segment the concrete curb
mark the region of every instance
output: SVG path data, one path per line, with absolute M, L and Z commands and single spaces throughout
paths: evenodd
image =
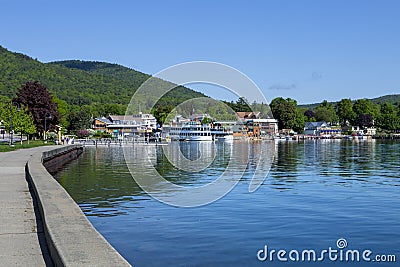
M 42 163 L 42 161 L 51 158 L 56 161 L 57 155 L 66 155 L 81 148 L 81 146 L 66 146 L 64 147 L 42 153 L 35 153 L 26 164 L 26 173 L 35 193 L 42 218 L 46 240 L 50 254 L 55 266 L 131 266 L 105 239 L 91 224 L 79 207 L 66 191 L 48 172 Z

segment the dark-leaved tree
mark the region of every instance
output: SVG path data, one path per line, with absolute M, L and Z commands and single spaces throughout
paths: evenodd
M 309 109 L 304 112 L 304 116 L 306 116 L 308 120 L 308 121 L 312 121 L 314 120 L 315 122 L 315 116 L 314 112 L 310 109 Z
M 370 127 L 374 125 L 374 121 L 372 115 L 370 114 L 360 114 L 357 121 L 359 126 L 364 127 Z
M 32 115 L 34 124 L 38 132 L 41 133 L 43 132 L 46 124 L 46 130 L 50 130 L 54 129 L 56 124 L 60 123 L 60 116 L 57 110 L 57 105 L 55 104 L 51 95 L 45 86 L 42 85 L 37 81 L 33 82 L 28 82 L 20 88 L 14 101 L 15 102 L 19 103 L 27 108 L 29 113 Z

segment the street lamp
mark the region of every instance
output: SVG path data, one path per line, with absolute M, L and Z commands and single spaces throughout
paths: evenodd
M 46 135 L 47 129 L 47 119 L 52 119 L 52 117 L 50 114 L 49 116 L 45 115 L 44 120 L 45 121 L 44 128 L 44 143 L 47 143 Z
M 13 131 L 12 126 L 13 128 L 12 119 L 12 106 L 15 104 L 17 104 L 17 110 L 19 113 L 20 109 L 20 105 L 19 103 L 15 103 L 11 102 L 10 107 L 10 130 L 9 134 L 10 140 L 10 147 L 14 147 L 13 136 Z

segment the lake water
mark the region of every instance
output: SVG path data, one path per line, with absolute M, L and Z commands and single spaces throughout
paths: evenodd
M 155 168 L 166 178 L 176 184 L 191 187 L 207 184 L 219 176 L 227 165 L 230 157 L 240 157 L 240 150 L 247 149 L 250 160 L 243 178 L 231 192 L 219 200 L 204 206 L 192 208 L 174 207 L 155 200 L 142 190 L 132 177 L 124 160 L 124 153 L 122 147 L 86 147 L 85 152 L 79 159 L 69 164 L 55 176 L 81 208 L 98 231 L 134 266 L 398 266 L 400 253 L 400 142 L 320 140 L 300 142 L 268 142 L 258 143 L 236 142 L 232 144 L 176 142 L 169 145 L 167 150 L 173 154 L 180 151 L 190 160 L 197 160 L 199 155 L 215 159 L 207 168 L 199 172 L 182 171 L 171 165 L 163 154 L 163 148 L 152 146 L 137 146 L 130 149 L 137 157 L 136 165 L 139 171 L 145 164 L 140 156 L 145 149 Z M 260 151 L 267 149 L 274 152 L 271 166 L 267 163 L 258 170 L 268 175 L 260 187 L 254 193 L 249 193 L 249 185 Z M 345 254 L 349 250 L 359 250 L 361 258 L 364 250 L 371 250 L 370 262 L 346 262 L 345 258 L 332 260 L 325 253 L 323 262 L 318 261 L 321 251 L 330 247 Z M 258 260 L 257 255 L 267 244 L 269 253 L 273 250 L 286 250 L 287 263 L 280 261 L 275 252 L 272 262 L 269 257 L 264 261 Z M 317 262 L 301 260 L 303 250 L 316 250 Z M 397 262 L 373 262 L 376 255 L 395 255 Z M 339 249 L 336 242 L 343 237 L 347 242 L 347 247 Z M 291 250 L 298 250 L 300 262 L 296 262 L 295 253 L 290 254 L 294 260 L 288 258 Z M 266 256 L 261 252 L 260 257 Z

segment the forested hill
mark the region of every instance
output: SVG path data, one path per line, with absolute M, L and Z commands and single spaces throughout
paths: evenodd
M 22 85 L 28 81 L 38 81 L 45 86 L 60 99 L 64 100 L 69 104 L 81 105 L 98 103 L 99 104 L 128 104 L 135 90 L 146 80 L 151 76 L 116 64 L 100 62 L 74 61 L 66 61 L 47 63 L 42 63 L 30 57 L 23 54 L 11 52 L 0 46 L 0 95 L 4 95 L 10 97 L 14 97 L 16 92 Z M 194 97 L 205 97 L 200 93 L 184 87 L 178 87 L 169 93 L 165 99 L 167 103 L 175 104 Z
M 383 103 L 390 103 L 396 106 L 396 105 L 400 104 L 400 94 L 395 94 L 393 95 L 387 95 L 375 98 L 369 99 L 375 104 L 381 105 Z M 300 108 L 311 109 L 313 109 L 319 106 L 322 103 L 315 103 L 311 104 L 305 104 L 299 105 Z M 331 104 L 335 105 L 339 102 L 330 102 Z M 353 101 L 353 102 L 358 99 L 352 99 Z

